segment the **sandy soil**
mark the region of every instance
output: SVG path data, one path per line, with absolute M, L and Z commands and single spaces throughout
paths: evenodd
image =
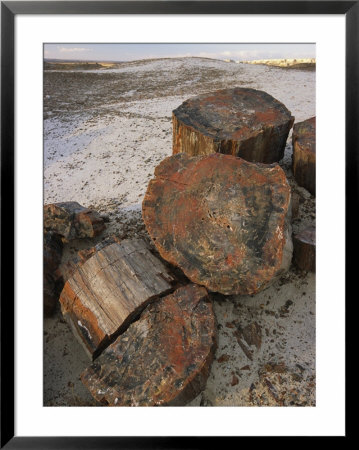
M 114 68 L 87 70 L 50 70 L 44 72 L 44 202 L 77 201 L 84 206 L 94 208 L 108 217 L 107 230 L 95 240 L 72 241 L 65 249 L 63 260 L 70 258 L 81 248 L 91 247 L 100 240 L 114 233 L 124 237 L 143 237 L 151 244 L 141 217 L 141 204 L 148 182 L 152 178 L 154 169 L 163 158 L 171 154 L 172 142 L 171 112 L 185 100 L 194 95 L 222 88 L 240 86 L 264 90 L 285 104 L 299 122 L 315 115 L 315 72 L 233 63 L 200 58 L 182 58 L 139 61 L 123 64 Z M 189 405 L 200 406 L 315 405 L 315 275 L 304 273 L 292 266 L 289 272 L 269 288 L 255 296 L 231 296 L 213 295 L 219 335 L 219 344 L 206 389 Z M 44 405 L 97 405 L 79 379 L 79 375 L 89 364 L 89 360 L 62 317 L 58 306 L 55 316 L 44 321 Z M 280 162 L 299 201 L 299 215 L 293 222 L 293 230 L 297 231 L 309 224 L 315 223 L 315 199 L 304 189 L 297 186 L 291 174 L 291 140 L 289 136 L 284 159 Z M 251 331 L 248 342 L 238 342 L 236 335 L 238 329 Z

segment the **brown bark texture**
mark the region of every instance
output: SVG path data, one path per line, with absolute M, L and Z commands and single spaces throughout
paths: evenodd
M 205 155 L 217 152 L 237 156 L 252 162 L 273 163 L 283 158 L 287 138 L 294 121 L 289 110 L 280 102 L 265 92 L 247 88 L 231 88 L 190 98 L 172 112 L 173 130 L 173 154 L 184 152 L 192 156 Z
M 298 184 L 308 190 L 314 196 L 316 192 L 316 118 L 314 117 L 294 125 L 292 137 L 293 147 L 293 174 Z

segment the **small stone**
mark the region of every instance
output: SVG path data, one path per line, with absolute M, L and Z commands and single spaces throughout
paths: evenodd
M 217 363 L 222 363 L 228 361 L 230 358 L 230 356 L 226 354 L 224 354 L 220 356 L 217 361 L 219 362 Z

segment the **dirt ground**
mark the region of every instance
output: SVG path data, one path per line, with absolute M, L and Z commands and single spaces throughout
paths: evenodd
M 65 246 L 63 261 L 73 257 L 79 249 L 91 247 L 104 238 L 114 233 L 122 237 L 142 237 L 154 248 L 145 229 L 141 214 L 141 202 L 154 169 L 163 158 L 171 154 L 172 146 L 171 112 L 185 100 L 194 95 L 223 88 L 238 86 L 264 90 L 284 103 L 299 122 L 315 115 L 315 71 L 288 70 L 275 67 L 239 64 L 201 58 L 183 58 L 138 61 L 104 69 L 84 70 L 50 70 L 44 72 L 44 202 L 77 201 L 84 206 L 94 208 L 107 217 L 105 233 L 93 240 L 73 241 Z M 219 344 L 206 389 L 187 406 L 315 406 L 315 274 L 302 272 L 292 265 L 289 271 L 270 287 L 255 296 L 227 296 L 212 294 L 218 326 Z M 63 319 L 58 305 L 54 317 L 44 320 L 44 406 L 98 406 L 79 379 L 80 374 L 91 362 Z M 292 144 L 289 136 L 284 157 L 280 164 L 285 171 L 299 206 L 299 212 L 292 225 L 295 232 L 315 222 L 315 197 L 295 183 L 291 170 Z M 241 329 L 246 340 L 238 340 L 236 332 Z

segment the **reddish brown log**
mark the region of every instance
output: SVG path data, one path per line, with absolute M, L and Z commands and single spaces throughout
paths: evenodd
M 266 287 L 276 277 L 289 268 L 292 254 L 292 247 L 289 209 L 291 193 L 285 174 L 279 165 L 267 165 L 250 163 L 240 158 L 216 153 L 208 156 L 194 157 L 181 153 L 165 159 L 155 170 L 156 178 L 150 181 L 142 206 L 143 218 L 147 229 L 155 245 L 163 258 L 173 264 L 179 266 L 191 281 L 206 286 L 209 290 L 227 294 L 253 294 Z
M 312 118 L 294 125 L 292 138 L 293 146 L 293 174 L 298 184 L 308 190 L 311 194 L 315 195 L 316 189 L 316 117 Z
M 301 269 L 307 271 L 315 272 L 316 262 L 316 246 L 315 242 L 316 238 L 316 234 L 315 227 L 311 226 L 297 234 L 295 234 L 293 238 L 294 252 L 293 258 L 296 265 Z
M 83 345 L 89 356 L 94 359 L 118 334 L 124 330 L 149 302 L 172 290 L 173 278 L 161 262 L 151 254 L 142 240 L 131 240 L 127 239 L 119 243 L 113 243 L 95 252 L 93 256 L 78 265 L 77 269 L 67 281 L 61 294 L 60 299 L 62 313 L 73 329 L 75 335 Z
M 103 220 L 97 212 L 89 209 L 85 208 L 76 202 L 64 202 L 62 203 L 58 203 L 46 205 L 44 207 L 44 226 L 45 230 L 54 232 L 62 236 L 67 240 L 82 238 L 91 238 L 97 236 L 106 228 Z
M 204 288 L 194 285 L 189 285 L 178 289 L 173 293 L 151 304 L 142 314 L 139 320 L 135 322 L 120 336 L 102 354 L 81 376 L 82 381 L 97 401 L 113 406 L 137 406 L 184 405 L 193 399 L 204 389 L 216 348 L 216 325 L 212 305 Z
M 222 90 L 192 98 L 186 101 L 172 112 L 173 130 L 173 154 L 184 152 L 192 156 L 212 154 L 216 152 L 238 156 L 251 162 L 273 163 L 283 158 L 287 137 L 295 119 L 284 105 L 265 92 L 246 88 L 235 88 Z
M 58 298 L 55 273 L 61 262 L 63 246 L 61 237 L 55 233 L 49 232 L 44 235 L 44 239 L 43 246 L 44 250 L 43 255 L 43 269 L 44 267 L 43 275 L 43 291 L 44 313 L 45 317 L 48 317 L 52 315 L 55 309 Z

